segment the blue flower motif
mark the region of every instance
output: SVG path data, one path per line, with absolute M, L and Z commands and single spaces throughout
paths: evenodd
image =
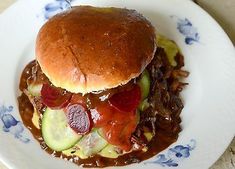
M 178 161 L 177 162 L 181 160 L 181 159 L 188 158 L 190 155 L 190 149 L 187 147 L 181 146 L 183 145 L 177 145 L 179 146 L 174 146 L 176 147 L 172 148 L 169 149 L 167 154 L 169 158 L 174 159 L 174 161 Z
M 156 158 L 156 160 L 152 162 L 149 163 L 151 163 L 160 164 L 161 166 L 176 167 L 179 165 L 171 159 L 167 159 L 165 155 L 163 154 L 159 154 Z
M 5 128 L 8 129 L 13 126 L 16 126 L 18 122 L 11 114 L 4 114 L 1 119 L 3 123 Z
M 174 146 L 176 147 L 171 148 L 168 150 L 166 156 L 165 154 L 161 154 L 157 155 L 155 160 L 150 162 L 146 162 L 145 164 L 149 163 L 158 164 L 159 164 L 164 167 L 166 166 L 171 167 L 176 167 L 180 164 L 177 164 L 182 160 L 187 158 L 190 157 L 190 151 L 194 150 L 196 146 L 196 142 L 193 138 L 191 141 L 190 139 L 190 144 L 186 145 L 187 146 L 180 145 Z
M 3 105 L 1 106 L 0 107 L 0 117 L 6 113 L 10 113 L 13 109 L 13 106 L 11 106 L 7 107 Z
M 3 105 L 1 106 L 0 107 L 0 118 L 3 124 L 3 126 L 2 128 L 4 132 L 8 132 L 15 136 L 15 138 L 16 138 L 25 143 L 27 143 L 31 140 L 22 135 L 24 131 L 23 123 L 17 120 L 10 114 L 13 110 L 13 106 L 11 106 L 7 107 Z
M 46 20 L 57 14 L 70 8 L 71 8 L 71 2 L 75 0 L 56 0 L 53 2 L 49 3 L 45 5 L 44 10 L 44 16 Z
M 187 45 L 191 45 L 195 42 L 199 42 L 200 37 L 196 27 L 194 27 L 192 23 L 186 18 L 185 19 L 181 19 L 175 16 L 171 16 L 172 18 L 176 18 L 177 20 L 177 28 L 180 33 L 185 36 L 185 42 Z

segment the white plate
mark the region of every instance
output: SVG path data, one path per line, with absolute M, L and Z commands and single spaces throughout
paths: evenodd
M 127 0 L 123 1 L 117 0 L 81 0 L 77 1 L 72 1 L 72 5 L 83 4 L 88 4 L 98 6 L 108 6 L 125 7 L 135 9 L 144 14 L 156 26 L 157 30 L 177 42 L 181 49 L 185 57 L 185 69 L 190 71 L 190 75 L 187 81 L 189 85 L 183 93 L 183 98 L 185 103 L 185 107 L 181 115 L 183 131 L 180 134 L 178 141 L 172 145 L 166 150 L 159 155 L 139 164 L 130 165 L 126 168 L 161 168 L 162 166 L 184 168 L 208 168 L 222 153 L 228 145 L 234 135 L 235 127 L 235 55 L 234 48 L 227 36 L 217 23 L 206 13 L 191 1 L 185 0 Z M 0 158 L 9 168 L 20 169 L 52 169 L 50 168 L 62 169 L 67 168 L 74 169 L 78 167 L 72 163 L 52 157 L 43 151 L 27 129 L 22 125 L 17 106 L 18 85 L 20 75 L 25 65 L 34 58 L 34 41 L 40 26 L 46 21 L 45 17 L 49 17 L 60 11 L 69 7 L 65 0 L 20 0 L 0 16 L 0 54 L 1 58 L 0 69 Z

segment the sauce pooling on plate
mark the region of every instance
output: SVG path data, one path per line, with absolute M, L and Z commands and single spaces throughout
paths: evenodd
M 130 152 L 121 155 L 115 158 L 107 158 L 97 154 L 85 159 L 77 158 L 79 157 L 72 154 L 76 153 L 72 151 L 68 154 L 51 150 L 46 144 L 42 136 L 41 127 L 41 118 L 45 110 L 45 106 L 36 101 L 34 106 L 27 95 L 27 92 L 29 83 L 38 84 L 48 84 L 49 81 L 40 68 L 36 61 L 33 61 L 27 65 L 22 74 L 20 84 L 20 90 L 24 92 L 18 97 L 20 114 L 24 125 L 28 128 L 44 150 L 55 157 L 63 158 L 85 167 L 96 167 L 119 166 L 127 165 L 133 163 L 138 163 L 155 155 L 166 148 L 178 139 L 178 134 L 181 130 L 180 125 L 181 120 L 179 116 L 183 106 L 181 99 L 179 98 L 179 94 L 185 84 L 179 81 L 181 77 L 186 77 L 188 73 L 180 69 L 183 65 L 183 56 L 178 52 L 175 58 L 178 66 L 172 66 L 167 58 L 164 49 L 159 48 L 156 53 L 154 58 L 147 68 L 151 79 L 149 95 L 144 99 L 148 101 L 147 106 L 141 103 L 140 108 L 141 112 L 137 114 L 134 110 L 139 103 L 141 97 L 139 93 L 140 91 L 137 84 L 138 78 L 133 80 L 126 85 L 96 93 L 86 94 L 84 97 L 79 94 L 74 94 L 68 104 L 73 104 L 73 99 L 77 103 L 79 99 L 79 105 L 85 105 L 91 113 L 91 120 L 93 127 L 102 129 L 102 133 L 108 142 L 118 146 L 127 152 L 131 149 L 131 145 L 134 143 L 139 146 L 145 147 L 145 149 L 140 148 Z M 127 94 L 125 103 L 117 101 L 123 93 L 134 92 L 134 98 L 130 98 L 132 101 L 127 105 L 124 109 L 122 105 L 129 101 Z M 35 108 L 38 108 L 39 118 L 39 122 L 38 126 L 33 123 Z M 152 134 L 150 138 L 143 136 L 146 132 Z M 108 136 L 104 134 L 109 133 Z

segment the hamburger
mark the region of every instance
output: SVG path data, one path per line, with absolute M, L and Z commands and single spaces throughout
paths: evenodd
M 155 28 L 144 16 L 133 10 L 118 8 L 102 8 L 87 6 L 78 6 L 56 15 L 43 25 L 38 34 L 36 42 L 36 59 L 27 65 L 22 74 L 20 84 L 21 95 L 19 99 L 19 108 L 24 124 L 28 126 L 35 137 L 40 143 L 43 149 L 55 156 L 68 159 L 85 167 L 101 167 L 128 164 L 138 162 L 151 157 L 168 146 L 176 140 L 181 129 L 179 115 L 184 106 L 179 95 L 186 83 L 180 82 L 181 77 L 188 77 L 188 72 L 181 70 L 183 64 L 183 57 L 174 42 L 156 34 Z

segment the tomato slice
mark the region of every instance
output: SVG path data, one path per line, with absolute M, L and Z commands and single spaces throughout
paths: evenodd
M 123 91 L 115 94 L 109 99 L 109 103 L 116 108 L 121 111 L 126 112 L 132 112 L 136 110 L 140 102 L 141 98 L 141 91 L 139 86 L 135 84 L 131 90 Z
M 94 127 L 99 128 L 102 133 L 104 137 L 110 144 L 115 145 L 122 149 L 126 151 L 130 150 L 132 145 L 130 139 L 132 134 L 135 130 L 138 122 L 137 113 L 135 112 L 126 112 L 124 113 L 111 105 L 107 102 L 100 104 L 94 109 L 91 109 L 91 115 L 93 120 L 94 126 Z
M 117 123 L 117 121 L 113 121 L 109 123 L 105 126 L 101 128 L 105 137 L 110 144 L 115 145 L 122 149 L 126 151 L 129 151 L 131 148 L 132 147 L 131 138 L 132 133 L 135 131 L 137 124 L 136 116 L 129 116 L 127 119 L 123 120 L 126 117 L 122 117 L 122 121 L 120 118 Z M 115 120 L 117 120 L 117 117 L 115 117 Z
M 49 84 L 43 84 L 41 91 L 41 97 L 43 104 L 44 104 L 52 109 L 60 109 L 67 106 L 72 96 L 72 94 L 60 88 L 55 88 L 57 87 L 52 86 Z
M 89 113 L 87 109 L 84 105 L 77 103 L 73 103 L 75 104 L 69 104 L 66 108 L 66 114 L 68 121 L 69 126 L 77 133 L 82 135 L 88 133 L 91 129 L 91 122 L 90 111 Z

